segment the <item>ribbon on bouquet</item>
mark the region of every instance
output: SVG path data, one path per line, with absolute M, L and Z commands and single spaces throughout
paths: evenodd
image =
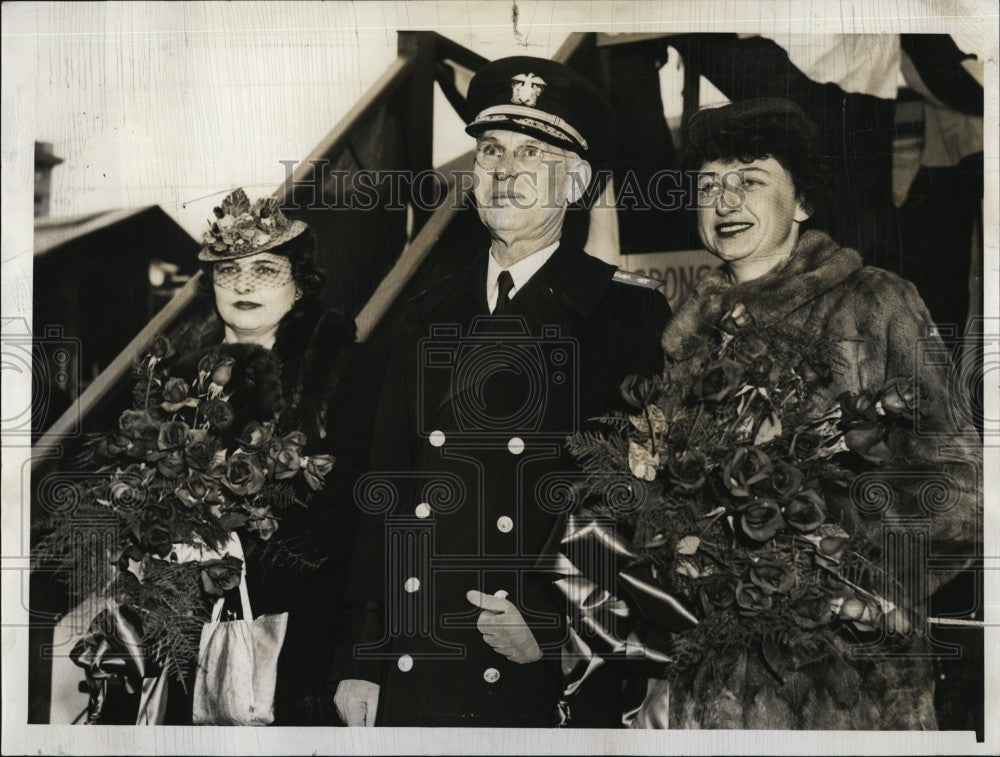
M 159 675 L 160 666 L 146 655 L 138 623 L 130 620 L 117 605 L 110 602 L 92 621 L 88 634 L 77 643 L 70 652 L 70 657 L 74 663 L 85 670 L 90 691 L 87 724 L 99 724 L 107 697 L 109 680 L 116 677 L 123 682 L 129 694 L 142 690 L 144 679 Z
M 666 648 L 666 632 L 678 632 L 695 627 L 699 621 L 681 602 L 664 590 L 648 565 L 641 563 L 628 540 L 617 530 L 614 519 L 577 514 L 568 515 L 562 527 L 553 533 L 538 566 L 539 570 L 552 576 L 552 584 L 566 602 L 569 625 L 569 640 L 563 649 L 564 690 L 558 709 L 558 724 L 563 725 L 569 716 L 569 702 L 583 683 L 606 659 L 622 659 L 667 664 L 673 661 Z

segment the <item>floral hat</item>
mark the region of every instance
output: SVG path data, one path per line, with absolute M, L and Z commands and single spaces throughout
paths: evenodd
M 295 238 L 307 229 L 305 222 L 289 220 L 280 209 L 276 200 L 272 197 L 258 200 L 251 204 L 243 189 L 236 189 L 223 200 L 220 206 L 213 209 L 215 217 L 203 237 L 203 245 L 198 255 L 198 260 L 212 262 L 241 258 L 271 250 Z

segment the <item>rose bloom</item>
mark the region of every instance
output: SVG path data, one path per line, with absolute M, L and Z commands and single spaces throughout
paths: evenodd
M 814 587 L 807 590 L 798 596 L 793 598 L 791 606 L 796 624 L 805 629 L 813 629 L 825 624 L 832 618 L 832 610 L 830 597 Z
M 228 462 L 224 482 L 233 493 L 239 495 L 250 495 L 258 493 L 264 485 L 265 475 L 255 460 L 246 453 L 238 450 L 232 454 Z
M 188 463 L 192 469 L 204 472 L 208 472 L 219 448 L 216 440 L 207 436 L 204 440 L 195 442 L 188 445 L 186 449 L 186 455 Z
M 653 402 L 659 392 L 658 379 L 654 377 L 646 377 L 633 374 L 626 377 L 620 386 L 620 392 L 625 402 L 635 409 L 641 409 Z
M 281 480 L 290 478 L 296 475 L 299 471 L 301 467 L 301 459 L 296 448 L 288 446 L 282 448 L 274 462 L 274 475 L 277 480 Z
M 283 446 L 296 448 L 299 452 L 305 446 L 307 439 L 304 433 L 300 431 L 295 431 L 288 434 L 282 438 L 282 442 Z
M 870 395 L 866 392 L 853 393 L 844 391 L 838 398 L 841 407 L 842 417 L 847 423 L 866 422 L 875 421 L 877 416 L 875 408 L 875 403 Z
M 166 336 L 158 335 L 150 344 L 148 350 L 151 355 L 158 359 L 164 359 L 173 355 L 174 351 L 171 342 Z
M 737 303 L 730 312 L 725 315 L 720 323 L 720 328 L 727 333 L 734 336 L 753 325 L 755 320 L 743 303 Z
M 758 542 L 766 542 L 782 529 L 785 523 L 782 517 L 781 510 L 777 502 L 770 499 L 757 499 L 743 508 L 740 520 L 741 527 L 746 535 Z
M 229 356 L 225 356 L 220 359 L 212 371 L 211 378 L 212 382 L 223 388 L 231 379 L 235 360 Z
M 690 493 L 698 491 L 705 484 L 707 457 L 703 454 L 695 450 L 686 450 L 672 460 L 668 461 L 667 466 L 668 473 L 671 483 L 679 490 Z
M 174 522 L 176 515 L 173 501 L 169 499 L 149 503 L 144 511 L 136 533 L 140 544 L 145 551 L 163 558 L 170 554 L 172 546 L 172 535 Z
M 271 515 L 269 506 L 260 508 L 251 508 L 247 526 L 250 530 L 257 531 L 261 539 L 266 541 L 275 533 L 278 528 L 278 521 Z
M 751 582 L 767 594 L 779 593 L 784 594 L 791 590 L 795 582 L 795 576 L 790 570 L 788 565 L 782 562 L 762 560 L 750 567 L 749 575 Z
M 792 456 L 800 460 L 806 460 L 815 456 L 823 444 L 823 438 L 818 434 L 812 432 L 804 431 L 796 434 L 793 438 L 789 452 Z
M 192 506 L 212 498 L 218 491 L 218 483 L 209 478 L 198 473 L 190 473 L 184 481 L 175 491 L 176 496 L 186 505 Z
M 823 507 L 824 501 L 821 495 L 814 490 L 805 490 L 797 493 L 784 507 L 783 515 L 788 526 L 800 532 L 807 533 L 816 529 L 823 523 L 825 516 Z
M 704 401 L 715 402 L 720 402 L 734 392 L 738 387 L 743 377 L 743 368 L 733 360 L 723 359 L 707 367 L 705 371 L 697 378 L 693 388 L 695 396 Z
M 221 400 L 215 399 L 204 403 L 201 407 L 201 411 L 204 416 L 214 428 L 220 431 L 225 431 L 231 426 L 235 418 L 235 413 L 232 407 L 228 403 Z
M 839 526 L 835 524 L 824 523 L 813 532 L 803 537 L 813 544 L 816 550 L 815 558 L 817 563 L 823 565 L 834 568 L 839 565 L 850 542 L 850 536 Z
M 775 464 L 771 474 L 771 487 L 780 497 L 788 497 L 798 491 L 802 483 L 802 473 L 794 466 L 784 461 L 778 461 Z
M 227 555 L 220 559 L 201 562 L 201 577 L 204 589 L 208 594 L 220 596 L 225 592 L 234 588 L 240 584 L 242 569 L 242 560 L 231 555 Z
M 881 465 L 889 461 L 892 457 L 892 452 L 886 443 L 882 426 L 875 421 L 846 430 L 844 437 L 844 443 L 850 451 L 871 462 Z
M 744 615 L 756 615 L 763 611 L 771 609 L 773 602 L 773 598 L 759 587 L 753 584 L 748 584 L 741 581 L 737 585 L 735 596 L 737 605 L 740 607 L 740 613 Z
M 139 433 L 140 430 L 151 425 L 155 427 L 155 423 L 147 411 L 129 410 L 125 410 L 121 415 L 119 419 L 119 427 L 122 433 L 127 436 L 132 437 Z
M 919 389 L 911 380 L 901 377 L 895 377 L 888 380 L 883 388 L 880 399 L 882 407 L 887 414 L 894 415 L 909 420 L 913 420 L 914 414 L 920 410 L 921 399 Z
M 127 411 L 120 417 L 120 426 L 126 440 L 124 445 L 131 456 L 141 458 L 158 449 L 159 427 L 146 412 L 132 411 Z
M 158 446 L 160 450 L 173 450 L 184 446 L 187 441 L 189 428 L 185 423 L 178 421 L 170 421 L 161 425 L 158 437 Z
M 756 484 L 769 478 L 772 470 L 772 464 L 769 457 L 758 448 L 745 446 L 737 449 L 723 467 L 723 482 L 732 494 L 739 497 L 745 497 L 750 495 L 750 486 Z
M 731 576 L 723 574 L 712 574 L 703 580 L 699 588 L 699 594 L 706 611 L 709 612 L 713 609 L 728 609 L 735 601 L 735 594 L 736 582 Z
M 188 404 L 189 396 L 189 385 L 183 378 L 175 377 L 167 380 L 163 387 L 162 394 L 163 400 L 162 407 L 169 412 L 174 412 Z
M 325 478 L 333 468 L 334 460 L 332 456 L 328 455 L 314 455 L 309 457 L 303 473 L 307 483 L 315 492 L 323 488 Z
M 236 440 L 244 447 L 253 450 L 259 449 L 270 441 L 272 436 L 272 432 L 267 426 L 256 421 L 251 421 L 245 425 Z

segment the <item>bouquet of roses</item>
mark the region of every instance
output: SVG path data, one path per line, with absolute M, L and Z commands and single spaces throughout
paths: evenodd
M 835 352 L 830 345 L 785 325 L 759 326 L 739 307 L 722 322 L 719 340 L 700 343 L 688 360 L 668 366 L 661 377 L 628 377 L 621 393 L 634 412 L 595 419 L 599 427 L 569 439 L 569 450 L 592 476 L 589 492 L 597 500 L 608 471 L 629 471 L 640 508 L 625 519 L 633 538 L 624 551 L 635 565 L 644 565 L 671 597 L 686 607 L 688 625 L 673 629 L 671 677 L 713 658 L 732 658 L 734 650 L 757 649 L 774 675 L 831 652 L 838 632 L 871 632 L 885 620 L 898 630 L 913 622 L 906 609 L 886 600 L 885 587 L 898 579 L 881 568 L 879 530 L 850 510 L 848 491 L 861 472 L 906 463 L 899 441 L 917 413 L 918 390 L 907 377 L 892 378 L 877 392 L 829 396 Z
M 310 495 L 321 488 L 334 462 L 330 455 L 305 455 L 306 438 L 300 431 L 276 434 L 276 420 L 248 420 L 237 427 L 229 389 L 235 359 L 219 351 L 209 352 L 198 365 L 193 381 L 171 374 L 172 347 L 167 339 L 158 337 L 136 369 L 135 407 L 121 413 L 116 430 L 91 437 L 79 462 L 92 473 L 76 479 L 75 506 L 43 523 L 47 533 L 38 552 L 44 559 L 54 559 L 66 572 L 79 595 L 93 592 L 110 599 L 117 625 L 126 624 L 147 650 L 140 666 L 146 676 L 160 668 L 184 682 L 196 663 L 200 628 L 209 617 L 212 600 L 240 584 L 243 560 L 225 551 L 234 530 L 240 529 L 248 540 L 273 544 L 283 511 L 292 506 L 305 506 Z M 97 624 L 93 642 L 76 651 L 85 659 L 93 656 L 95 645 L 113 643 L 116 635 Z M 308 567 L 323 561 L 309 554 L 292 550 L 283 559 Z

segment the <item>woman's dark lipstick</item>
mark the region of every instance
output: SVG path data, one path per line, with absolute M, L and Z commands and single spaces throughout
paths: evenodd
M 261 307 L 261 305 L 257 303 L 248 301 L 238 301 L 232 304 L 234 307 L 240 310 L 250 310 L 255 309 Z

